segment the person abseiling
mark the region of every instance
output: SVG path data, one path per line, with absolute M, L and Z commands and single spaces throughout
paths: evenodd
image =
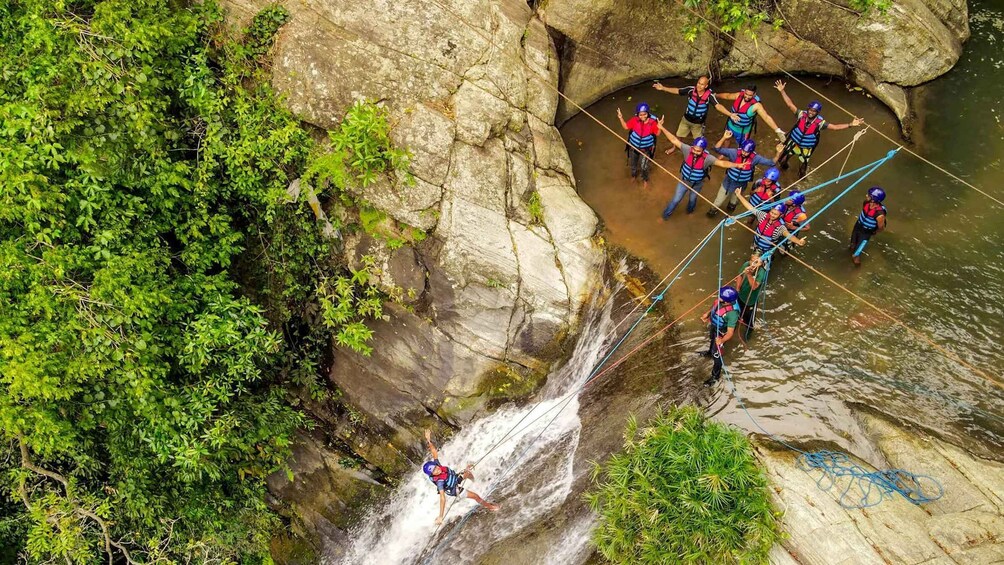
M 730 116 L 730 112 L 721 104 L 709 86 L 711 82 L 707 76 L 700 76 L 697 81 L 695 86 L 681 87 L 670 87 L 664 86 L 657 81 L 652 87 L 658 90 L 682 96 L 687 98 L 687 105 L 676 131 L 676 137 L 682 139 L 691 137 L 695 140 L 705 135 L 706 123 L 710 106 L 726 116 Z M 668 155 L 675 151 L 676 147 L 671 147 L 664 152 Z
M 758 207 L 762 205 L 773 201 L 782 189 L 779 180 L 781 175 L 780 170 L 775 167 L 772 167 L 766 170 L 762 178 L 754 183 L 752 191 L 749 200 L 753 207 Z M 749 224 L 752 225 L 755 221 L 755 216 L 750 216 Z
M 825 129 L 840 130 L 863 125 L 863 119 L 855 117 L 850 123 L 840 124 L 833 124 L 826 121 L 820 114 L 822 106 L 818 101 L 812 101 L 805 110 L 798 109 L 787 94 L 785 90 L 786 83 L 778 79 L 775 84 L 775 88 L 780 92 L 785 103 L 796 116 L 796 123 L 788 133 L 785 142 L 785 147 L 780 160 L 782 169 L 788 170 L 788 162 L 792 155 L 797 156 L 801 163 L 798 176 L 803 177 L 807 174 L 810 157 L 818 144 L 821 132 Z
M 771 207 L 768 211 L 758 210 L 753 207 L 746 198 L 741 195 L 737 189 L 738 198 L 745 208 L 755 214 L 756 222 L 753 246 L 763 254 L 775 247 L 783 238 L 789 239 L 797 245 L 804 246 L 806 242 L 804 238 L 799 238 L 791 234 L 784 225 L 782 217 L 787 212 L 787 206 L 783 203 L 778 203 Z
M 785 133 L 767 112 L 761 103 L 759 97 L 756 93 L 757 88 L 755 84 L 749 84 L 741 91 L 737 93 L 722 93 L 717 95 L 720 99 L 733 101 L 727 126 L 727 130 L 732 132 L 738 145 L 751 138 L 756 129 L 756 120 L 759 115 L 775 132 L 778 136 L 779 140 L 783 142 L 785 138 Z
M 662 120 L 651 118 L 649 104 L 641 103 L 636 106 L 636 115 L 626 122 L 623 118 L 621 110 L 617 108 L 617 116 L 623 128 L 628 131 L 628 142 L 625 148 L 627 155 L 632 179 L 636 179 L 640 176 L 646 189 L 648 186 L 651 161 L 655 154 L 657 137 L 659 133 Z
M 722 346 L 732 338 L 739 319 L 739 311 L 737 306 L 738 294 L 735 288 L 731 286 L 725 286 L 719 289 L 719 296 L 710 310 L 701 317 L 702 321 L 709 324 L 710 346 L 707 352 L 700 352 L 704 356 L 709 356 L 713 358 L 713 366 L 710 378 L 704 382 L 704 386 L 711 386 L 717 382 L 720 377 L 723 365 L 722 354 Z
M 797 190 L 791 190 L 785 202 L 787 209 L 782 217 L 786 229 L 790 232 L 794 232 L 799 229 L 798 233 L 805 234 L 810 228 L 806 222 L 808 218 L 807 212 L 804 206 L 805 200 L 804 194 Z M 782 252 L 791 246 L 787 240 L 782 247 Z
M 446 507 L 446 495 L 456 497 L 465 492 L 465 489 L 461 486 L 464 480 L 474 480 L 470 465 L 459 474 L 439 462 L 437 449 L 431 441 L 431 431 L 427 429 L 425 433 L 425 438 L 433 459 L 423 464 L 423 471 L 436 486 L 439 494 L 439 514 L 435 521 L 437 525 L 442 524 Z M 466 497 L 474 500 L 482 506 L 491 511 L 497 511 L 499 506 L 484 500 L 475 492 L 467 490 Z
M 727 130 L 716 144 L 713 151 L 736 165 L 727 172 L 717 194 L 712 207 L 707 213 L 710 218 L 715 216 L 728 197 L 729 203 L 726 210 L 729 214 L 734 211 L 737 205 L 737 200 L 735 194 L 736 189 L 744 189 L 753 178 L 756 166 L 769 167 L 775 167 L 775 161 L 756 154 L 756 144 L 751 138 L 742 142 L 739 149 L 723 148 L 723 143 L 733 135 L 731 131 Z M 781 146 L 777 145 L 779 151 Z
M 739 165 L 714 157 L 707 152 L 707 142 L 705 138 L 699 136 L 692 146 L 685 144 L 663 127 L 661 130 L 675 147 L 680 149 L 684 157 L 680 171 L 680 178 L 684 181 L 678 183 L 674 197 L 667 205 L 662 214 L 663 220 L 667 220 L 682 200 L 689 187 L 691 189 L 687 207 L 687 214 L 692 213 L 696 209 L 697 193 L 702 190 L 704 180 L 710 176 L 710 171 L 713 166 L 729 169 Z
M 860 256 L 869 240 L 877 233 L 886 228 L 887 207 L 882 203 L 886 196 L 885 191 L 881 188 L 876 186 L 869 189 L 866 194 L 866 198 L 852 232 L 850 246 L 853 263 L 859 266 L 861 263 Z
M 754 315 L 757 302 L 763 285 L 767 277 L 767 263 L 761 259 L 761 252 L 757 249 L 752 252 L 750 259 L 742 265 L 741 271 L 736 280 L 738 288 L 738 303 L 741 319 L 746 328 L 743 334 L 744 339 L 749 339 L 755 324 Z

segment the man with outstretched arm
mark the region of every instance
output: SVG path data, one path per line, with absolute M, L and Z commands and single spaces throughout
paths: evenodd
M 461 486 L 464 480 L 474 480 L 470 464 L 459 474 L 450 468 L 440 464 L 437 449 L 431 441 L 431 430 L 426 429 L 425 438 L 433 459 L 423 464 L 423 471 L 437 487 L 439 498 L 439 514 L 435 522 L 438 525 L 442 524 L 446 508 L 446 495 L 455 497 L 465 492 L 465 489 Z M 484 500 L 476 493 L 468 490 L 466 494 L 467 498 L 473 499 L 482 506 L 491 511 L 497 511 L 499 506 Z
M 728 198 L 729 202 L 725 211 L 730 214 L 736 209 L 738 203 L 737 198 L 734 194 L 736 190 L 744 190 L 753 178 L 756 167 L 774 167 L 782 147 L 779 143 L 777 147 L 777 153 L 772 160 L 759 155 L 755 152 L 756 144 L 754 140 L 747 139 L 741 143 L 738 149 L 722 147 L 726 140 L 732 138 L 733 134 L 730 130 L 726 130 L 721 138 L 715 145 L 713 149 L 722 159 L 735 164 L 726 174 L 720 187 L 712 206 L 706 214 L 710 217 L 714 217 Z
M 757 116 L 762 118 L 772 129 L 778 135 L 778 139 L 783 142 L 785 138 L 785 132 L 779 127 L 760 102 L 760 97 L 756 94 L 757 88 L 755 84 L 749 84 L 741 91 L 737 93 L 722 93 L 717 95 L 720 99 L 733 101 L 729 119 L 727 123 L 727 130 L 732 132 L 738 144 L 742 144 L 746 140 L 751 139 L 756 127 Z
M 696 207 L 697 195 L 702 189 L 704 180 L 710 176 L 710 171 L 713 166 L 729 169 L 739 165 L 715 158 L 707 152 L 707 140 L 703 137 L 698 137 L 692 146 L 685 144 L 663 127 L 661 130 L 675 147 L 679 148 L 682 152 L 684 157 L 680 171 L 682 182 L 678 182 L 674 196 L 662 213 L 663 220 L 667 220 L 684 197 L 689 187 L 690 193 L 687 209 L 687 213 L 693 213 Z
M 664 86 L 657 81 L 652 87 L 658 90 L 685 97 L 687 98 L 687 106 L 676 131 L 676 137 L 681 138 L 691 137 L 695 140 L 705 136 L 706 122 L 709 112 L 709 108 L 713 107 L 727 117 L 731 117 L 730 112 L 719 102 L 714 93 L 710 88 L 710 78 L 702 75 L 697 81 L 696 85 L 681 88 Z M 675 151 L 676 147 L 671 147 L 664 152 L 668 155 Z
M 781 168 L 786 170 L 788 166 L 788 161 L 793 154 L 802 162 L 799 169 L 799 176 L 804 177 L 807 173 L 810 158 L 819 141 L 822 129 L 841 130 L 862 125 L 863 119 L 855 117 L 850 123 L 838 124 L 828 123 L 820 114 L 822 107 L 821 103 L 817 101 L 812 101 L 805 110 L 798 109 L 785 91 L 786 83 L 778 79 L 775 84 L 775 88 L 779 91 L 786 105 L 796 115 L 796 123 L 788 133 L 780 162 Z

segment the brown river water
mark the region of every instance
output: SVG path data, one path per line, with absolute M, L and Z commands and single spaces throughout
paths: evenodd
M 1004 208 L 906 152 L 902 151 L 812 222 L 807 245 L 796 252 L 805 261 L 982 371 L 983 376 L 942 355 L 923 340 L 875 313 L 873 309 L 791 260 L 778 259 L 771 270 L 760 331 L 747 344 L 734 337 L 726 352 L 726 361 L 753 417 L 769 432 L 804 442 L 829 441 L 854 449 L 856 430 L 848 405 L 864 405 L 923 427 L 953 442 L 1000 459 L 1004 449 L 1004 347 L 999 340 L 1004 332 Z M 1004 201 L 1004 130 L 1000 90 L 1004 85 L 1004 45 L 1001 8 L 975 1 L 972 5 L 973 36 L 959 64 L 948 75 L 920 89 L 918 113 L 924 117 L 908 147 Z M 581 112 L 562 127 L 581 197 L 599 214 L 605 226 L 604 238 L 646 261 L 654 271 L 666 275 L 721 219 L 704 216 L 710 205 L 700 200 L 695 214 L 685 215 L 686 199 L 666 223 L 659 216 L 672 195 L 677 180 L 654 166 L 649 189 L 630 182 L 622 142 Z M 821 167 L 822 162 L 849 143 L 857 129 L 825 132 L 813 158 L 814 168 L 799 187 L 805 189 L 880 158 L 896 145 L 869 131 L 856 143 L 845 165 L 846 152 Z M 619 133 L 616 108 L 630 116 L 638 102 L 648 102 L 674 133 L 686 99 L 657 91 L 647 82 L 608 95 L 587 110 Z M 900 140 L 896 117 L 878 101 L 841 81 L 809 78 L 805 82 L 893 139 Z M 867 187 L 879 185 L 886 189 L 889 227 L 870 242 L 860 268 L 853 267 L 846 246 Z M 719 242 L 715 238 L 666 295 L 680 313 L 718 286 Z M 749 255 L 752 234 L 734 225 L 725 231 L 723 276 L 732 277 Z M 754 427 L 722 383 L 704 399 L 719 418 L 753 431 Z M 755 80 L 766 109 L 786 131 L 794 121 L 769 77 Z M 704 327 L 694 314 L 682 324 L 681 338 L 692 343 L 692 351 L 707 347 Z M 806 203 L 811 215 L 840 193 L 855 177 L 815 192 Z M 686 354 L 674 371 L 704 380 L 711 362 Z M 678 176 L 681 154 L 664 155 L 670 144 L 661 136 L 656 161 Z M 789 79 L 787 92 L 800 108 L 818 96 Z M 725 117 L 712 110 L 707 133 L 711 145 L 723 132 Z M 776 142 L 762 121 L 756 139 L 769 157 Z M 725 172 L 716 168 L 701 193 L 712 200 Z M 835 124 L 851 118 L 825 100 L 822 115 Z M 728 80 L 711 86 L 718 92 L 735 92 L 748 81 Z M 784 187 L 798 179 L 795 165 L 781 177 Z M 668 78 L 666 86 L 686 86 L 692 81 Z

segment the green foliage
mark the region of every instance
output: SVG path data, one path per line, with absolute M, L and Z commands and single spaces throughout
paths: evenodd
M 543 216 L 543 207 L 540 198 L 539 192 L 534 191 L 529 195 L 528 206 L 528 212 L 533 223 L 538 224 L 542 224 L 544 219 Z
M 600 516 L 600 524 L 594 532 L 593 540 L 604 557 L 615 563 L 767 563 L 769 550 L 779 538 L 777 515 L 772 509 L 766 476 L 758 466 L 749 441 L 741 434 L 727 426 L 707 420 L 696 407 L 676 408 L 655 418 L 649 428 L 639 431 L 634 420 L 630 421 L 626 435 L 625 452 L 612 457 L 603 469 L 597 465 L 593 474 L 598 488 L 587 496 L 592 507 Z
M 684 0 L 684 6 L 700 14 L 691 16 L 683 28 L 684 38 L 692 43 L 703 32 L 709 29 L 707 20 L 712 21 L 711 29 L 717 33 L 717 28 L 730 35 L 745 33 L 749 36 L 755 38 L 757 29 L 764 23 L 769 23 L 776 29 L 783 24 L 779 14 L 775 14 L 774 3 L 769 0 Z M 884 14 L 891 5 L 891 0 L 849 0 L 850 8 L 862 14 L 874 9 Z
M 873 9 L 885 14 L 891 6 L 893 0 L 849 0 L 849 5 L 852 9 L 861 13 L 865 13 Z
M 129 555 L 136 561 L 268 562 L 268 539 L 280 523 L 265 505 L 265 478 L 285 465 L 295 429 L 310 425 L 289 390 L 304 387 L 317 394 L 317 375 L 333 333 L 339 343 L 363 352 L 370 334 L 363 321 L 381 316 L 381 301 L 369 268 L 348 272 L 334 263 L 335 251 L 319 235 L 311 210 L 285 195 L 288 184 L 303 173 L 333 170 L 298 120 L 279 105 L 263 70 L 276 31 L 290 17 L 280 6 L 264 9 L 240 37 L 230 37 L 215 3 L 166 0 L 21 0 L 0 5 L 0 268 L 0 491 L 0 537 L 30 560 L 88 564 Z M 385 113 L 371 104 L 358 104 L 332 139 L 342 181 L 372 182 L 379 170 L 406 165 L 406 153 L 391 147 Z

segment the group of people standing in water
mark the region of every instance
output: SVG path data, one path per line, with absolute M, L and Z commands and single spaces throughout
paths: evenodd
M 659 133 L 663 134 L 672 145 L 665 154 L 679 150 L 682 157 L 678 182 L 673 196 L 662 212 L 662 220 L 668 220 L 689 192 L 686 214 L 696 211 L 697 195 L 715 167 L 725 169 L 725 175 L 707 215 L 714 218 L 722 208 L 730 215 L 740 204 L 751 214 L 750 226 L 754 231 L 752 255 L 732 282 L 720 289 L 713 307 L 702 318 L 709 326 L 710 347 L 703 355 L 715 359 L 711 376 L 705 384 L 712 385 L 719 379 L 722 369 L 721 348 L 733 335 L 741 322 L 747 338 L 753 327 L 755 307 L 761 287 L 766 279 L 767 263 L 775 249 L 782 255 L 791 244 L 802 246 L 807 241 L 797 235 L 808 231 L 805 195 L 795 189 L 782 196 L 781 175 L 793 157 L 799 162 L 799 178 L 807 175 L 811 156 L 818 145 L 822 130 L 840 130 L 863 125 L 861 118 L 840 124 L 830 123 L 821 116 L 822 106 L 818 101 L 811 101 L 805 109 L 799 109 L 785 91 L 785 83 L 778 80 L 775 85 L 788 109 L 794 114 L 795 122 L 787 132 L 778 126 L 762 104 L 754 83 L 735 93 L 714 93 L 707 76 L 701 76 L 695 85 L 678 88 L 655 83 L 654 89 L 687 98 L 686 108 L 674 134 L 664 127 L 665 116 L 655 119 L 647 103 L 637 104 L 634 116 L 625 121 L 620 108 L 616 112 L 622 127 L 628 131 L 627 156 L 632 178 L 641 181 L 647 189 Z M 849 247 L 854 265 L 860 265 L 860 255 L 869 239 L 884 228 L 887 211 L 883 203 L 885 192 L 878 186 L 868 190 L 852 234 Z M 762 119 L 779 138 L 773 156 L 758 155 L 754 137 L 758 119 Z M 710 149 L 705 133 L 711 108 L 727 117 L 726 130 Z M 753 181 L 758 167 L 766 169 L 760 179 Z M 684 142 L 685 137 L 694 139 L 690 144 Z M 722 100 L 731 102 L 731 106 L 722 105 Z M 737 148 L 728 147 L 734 139 Z
M 740 203 L 751 213 L 750 226 L 754 231 L 752 254 L 737 276 L 720 289 L 712 308 L 701 317 L 709 328 L 710 346 L 700 354 L 714 359 L 711 376 L 704 384 L 710 386 L 718 381 L 723 369 L 722 348 L 735 334 L 740 325 L 745 326 L 744 337 L 748 339 L 755 324 L 755 308 L 767 277 L 770 256 L 776 251 L 782 253 L 790 244 L 805 245 L 805 239 L 796 235 L 809 230 L 805 195 L 794 189 L 782 198 L 781 176 L 792 158 L 798 158 L 800 178 L 807 174 L 810 158 L 818 144 L 822 130 L 839 130 L 862 125 L 863 120 L 855 117 L 850 123 L 832 124 L 821 117 L 821 103 L 813 101 L 804 109 L 799 109 L 785 92 L 785 83 L 778 81 L 774 85 L 797 120 L 788 132 L 780 128 L 764 107 L 753 83 L 736 93 L 713 93 L 707 76 L 701 76 L 694 86 L 678 88 L 654 84 L 656 90 L 686 97 L 687 105 L 675 134 L 663 127 L 664 117 L 655 119 L 647 103 L 639 103 L 632 118 L 625 120 L 620 109 L 616 112 L 622 127 L 628 131 L 627 158 L 632 178 L 641 180 L 647 188 L 659 134 L 663 133 L 672 145 L 665 154 L 681 151 L 680 179 L 673 197 L 662 212 L 663 219 L 668 220 L 688 193 L 687 214 L 695 212 L 699 192 L 714 167 L 725 169 L 725 176 L 707 216 L 716 217 L 724 204 L 726 213 L 731 214 Z M 462 486 L 465 480 L 474 479 L 470 467 L 458 472 L 440 463 L 428 429 L 425 436 L 432 459 L 423 465 L 423 472 L 436 487 L 439 497 L 439 514 L 435 522 L 441 525 L 446 509 L 446 496 L 466 496 L 492 512 L 500 507 Z M 882 188 L 872 187 L 868 191 L 852 233 L 850 248 L 854 263 L 859 266 L 861 253 L 870 238 L 884 228 L 887 211 L 883 203 L 886 194 Z M 759 117 L 779 136 L 774 155 L 769 158 L 758 154 L 753 137 Z M 705 133 L 711 107 L 728 118 L 725 132 L 709 151 Z M 748 196 L 744 195 L 759 167 L 766 168 L 762 177 L 754 182 Z M 731 107 L 724 106 L 719 100 L 732 101 Z M 690 144 L 684 142 L 685 137 L 694 139 Z M 737 148 L 728 147 L 734 139 Z

